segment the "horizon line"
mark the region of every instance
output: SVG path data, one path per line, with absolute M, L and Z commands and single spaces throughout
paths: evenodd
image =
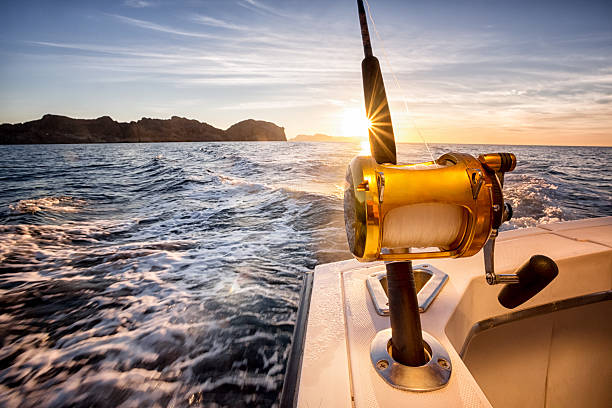
M 475 143 L 465 142 L 461 143 L 453 142 L 428 141 L 427 143 L 419 142 L 396 141 L 395 144 L 407 144 L 424 145 L 428 144 L 457 145 L 486 145 L 509 146 L 539 146 L 562 147 L 598 147 L 611 148 L 612 144 L 591 144 L 587 145 L 569 144 L 543 144 L 535 143 L 531 144 L 511 143 Z M 352 143 L 349 141 L 334 140 L 322 141 L 299 141 L 295 142 L 292 140 L 300 136 L 313 136 L 317 134 L 337 139 L 366 139 L 362 136 L 333 136 L 322 133 L 316 132 L 313 134 L 299 133 L 292 137 L 285 136 L 287 142 L 298 143 Z M 34 121 L 41 119 L 46 115 L 57 116 L 61 116 L 72 119 L 79 120 L 92 120 L 99 119 L 103 117 L 110 117 L 114 122 L 122 123 L 120 120 L 115 119 L 108 114 L 103 115 L 93 118 L 83 118 L 51 113 L 46 113 L 39 118 L 26 121 L 13 123 L 3 122 L 0 125 L 16 125 Z M 165 120 L 170 120 L 174 117 L 197 121 L 214 127 L 218 127 L 209 122 L 184 116 L 180 116 L 176 114 L 172 114 L 167 118 L 155 118 L 143 116 L 140 119 L 123 122 L 124 123 L 137 122 L 142 119 Z M 278 124 L 270 120 L 248 118 L 239 121 L 234 124 L 249 120 L 262 121 L 271 123 L 284 129 L 287 127 Z M 223 129 L 221 126 L 217 128 Z
M 502 146 L 522 146 L 526 147 L 533 146 L 556 147 L 597 147 L 612 148 L 612 144 L 608 145 L 584 145 L 562 144 L 538 144 L 536 143 L 532 144 L 494 143 L 474 143 L 440 142 L 432 141 L 427 143 L 419 142 L 413 142 L 395 141 L 396 144 L 429 145 L 435 144 L 436 145 L 479 145 Z M 333 140 L 327 141 L 293 141 L 295 137 L 287 139 L 287 142 L 296 143 L 352 143 L 349 141 L 337 141 Z M 335 138 L 353 138 L 352 136 L 339 136 Z M 360 137 L 353 137 L 358 138 Z

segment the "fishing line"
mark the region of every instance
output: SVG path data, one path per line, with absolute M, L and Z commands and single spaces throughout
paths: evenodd
M 367 8 L 369 18 L 373 26 L 376 37 L 381 43 L 383 52 L 383 56 L 386 64 L 388 66 L 393 78 L 395 85 L 399 91 L 404 105 L 406 115 L 422 141 L 426 148 L 430 156 L 433 163 L 437 168 L 437 164 L 435 160 L 432 152 L 429 146 L 416 123 L 416 121 L 413 117 L 409 110 L 405 95 L 401 86 L 393 69 L 387 54 L 384 42 L 379 33 L 371 11 L 370 6 L 368 0 L 364 0 Z

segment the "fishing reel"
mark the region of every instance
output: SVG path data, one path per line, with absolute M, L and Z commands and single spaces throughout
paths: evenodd
M 350 251 L 360 261 L 409 261 L 417 259 L 472 256 L 484 248 L 486 281 L 490 284 L 507 283 L 497 298 L 504 307 L 514 308 L 535 295 L 556 277 L 558 270 L 553 260 L 541 255 L 534 256 L 513 274 L 496 274 L 494 268 L 494 253 L 495 241 L 501 224 L 512 217 L 512 208 L 504 202 L 502 190 L 505 173 L 514 170 L 517 158 L 511 153 L 482 154 L 478 158 L 462 153 L 449 153 L 432 162 L 409 165 L 398 165 L 392 120 L 379 61 L 373 54 L 362 0 L 357 0 L 364 53 L 361 66 L 366 113 L 370 124 L 368 128 L 371 156 L 357 156 L 351 162 L 347 171 L 344 198 L 345 225 Z
M 351 252 L 359 261 L 394 261 L 433 258 L 471 256 L 478 252 L 503 222 L 511 218 L 512 210 L 508 204 L 504 204 L 502 189 L 504 174 L 515 169 L 516 159 L 513 154 L 501 153 L 482 155 L 477 158 L 461 153 L 447 153 L 434 162 L 409 165 L 378 164 L 372 157 L 360 156 L 353 159 L 347 171 L 344 201 L 346 231 Z
M 510 153 L 481 154 L 478 158 L 462 153 L 446 153 L 434 162 L 404 165 L 380 164 L 371 156 L 357 156 L 351 161 L 346 174 L 344 198 L 345 227 L 350 251 L 360 261 L 403 261 L 436 258 L 452 258 L 472 256 L 484 248 L 486 282 L 492 285 L 503 283 L 508 284 L 499 295 L 499 300 L 505 307 L 514 308 L 530 298 L 546 286 L 558 273 L 556 265 L 550 258 L 539 255 L 533 257 L 514 274 L 496 274 L 494 268 L 494 247 L 500 225 L 512 218 L 512 207 L 504 201 L 502 190 L 505 173 L 512 171 L 516 165 L 516 157 Z

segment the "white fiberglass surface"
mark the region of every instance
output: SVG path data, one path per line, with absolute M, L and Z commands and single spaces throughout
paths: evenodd
M 612 407 L 612 388 L 609 383 L 612 376 L 612 300 L 608 300 L 528 317 L 482 331 L 471 338 L 463 354 L 463 360 L 492 405 L 503 408 L 518 407 L 523 408 L 538 407 Z

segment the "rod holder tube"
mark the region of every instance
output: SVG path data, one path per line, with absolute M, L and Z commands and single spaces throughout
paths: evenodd
M 393 358 L 398 362 L 405 365 L 414 367 L 423 365 L 427 362 L 425 357 L 423 339 L 415 284 L 411 260 L 403 262 L 386 263 L 389 308 L 392 336 L 392 350 Z

